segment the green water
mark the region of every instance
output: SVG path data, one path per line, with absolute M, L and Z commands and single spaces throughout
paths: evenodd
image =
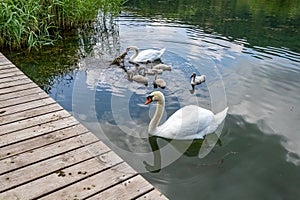
M 87 31 L 76 31 L 68 37 L 68 41 L 55 48 L 50 48 L 36 54 L 28 55 L 4 52 L 8 57 L 65 108 L 115 151 L 170 199 L 299 199 L 300 171 L 300 134 L 299 130 L 300 112 L 300 1 L 245 1 L 140 1 L 128 1 L 120 17 L 103 19 L 100 15 L 94 29 Z M 163 121 L 183 105 L 194 104 L 217 112 L 228 106 L 229 110 L 224 123 L 212 138 L 213 142 L 206 143 L 201 140 L 180 142 L 167 140 L 160 138 L 148 138 L 147 127 L 155 107 L 143 105 L 146 97 L 152 90 L 160 90 L 166 95 L 166 111 L 163 117 Z M 164 72 L 161 76 L 167 83 L 166 89 L 154 89 L 152 83 L 147 86 L 128 81 L 125 72 L 118 67 L 109 65 L 113 58 L 121 54 L 130 45 L 135 45 L 142 49 L 165 47 L 167 50 L 160 60 L 173 67 L 172 72 Z M 207 81 L 195 89 L 194 94 L 190 92 L 189 78 L 192 71 L 207 75 Z M 149 171 L 152 165 L 156 169 L 155 173 Z M 133 68 L 126 62 L 126 67 Z

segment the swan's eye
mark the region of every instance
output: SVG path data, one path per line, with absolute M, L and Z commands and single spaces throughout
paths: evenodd
M 147 98 L 146 103 L 145 101 L 145 105 L 146 105 L 152 102 L 153 100 L 153 95 L 149 95 Z
M 151 95 L 147 97 L 147 100 L 151 100 L 152 101 L 154 96 L 152 95 Z

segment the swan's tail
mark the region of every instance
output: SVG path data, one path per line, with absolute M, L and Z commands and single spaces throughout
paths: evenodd
M 166 50 L 166 48 L 164 48 L 160 50 L 160 54 L 159 57 L 161 57 L 164 53 Z
M 214 119 L 210 126 L 210 131 L 209 131 L 210 133 L 214 132 L 223 121 L 225 118 L 227 114 L 228 108 L 227 106 L 224 110 L 214 115 Z

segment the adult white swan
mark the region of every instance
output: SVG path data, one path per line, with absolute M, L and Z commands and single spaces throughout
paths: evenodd
M 173 139 L 181 140 L 200 139 L 205 135 L 214 132 L 222 122 L 225 118 L 227 114 L 228 107 L 219 113 L 215 115 L 212 111 L 205 109 L 195 105 L 189 105 L 182 108 L 178 110 L 172 115 L 168 118 L 166 122 L 159 126 L 158 126 L 164 111 L 165 105 L 165 99 L 163 94 L 159 91 L 153 91 L 147 98 L 145 105 L 149 104 L 153 101 L 157 101 L 156 110 L 154 115 L 149 124 L 148 131 L 150 135 Z
M 141 51 L 135 46 L 128 46 L 126 50 L 126 52 L 130 51 L 131 50 L 135 50 L 135 54 L 130 57 L 129 60 L 130 62 L 137 63 L 143 63 L 152 62 L 156 60 L 159 60 L 165 51 L 167 49 L 165 48 L 158 50 L 152 49 L 148 49 Z

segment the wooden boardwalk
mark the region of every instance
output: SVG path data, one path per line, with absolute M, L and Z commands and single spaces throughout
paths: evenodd
M 149 183 L 81 124 L 27 77 L 14 65 L 0 53 L 0 199 L 6 200 L 19 199 L 53 199 L 58 200 L 73 199 L 168 199 Z

